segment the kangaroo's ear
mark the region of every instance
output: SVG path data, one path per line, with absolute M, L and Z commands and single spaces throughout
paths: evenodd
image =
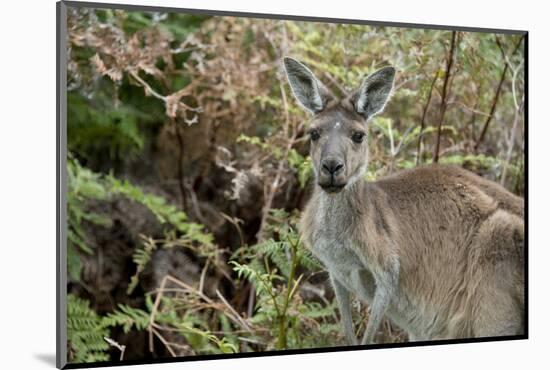
M 296 60 L 289 57 L 282 58 L 287 77 L 293 93 L 296 99 L 309 111 L 315 114 L 323 110 L 330 95 L 327 89 L 322 84 L 306 66 Z
M 367 120 L 383 110 L 391 92 L 393 85 L 395 74 L 395 68 L 391 67 L 385 67 L 368 76 L 363 82 L 359 88 L 352 97 L 352 101 L 357 112 L 365 117 Z

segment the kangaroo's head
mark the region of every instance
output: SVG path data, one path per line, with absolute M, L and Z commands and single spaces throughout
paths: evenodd
M 385 67 L 375 72 L 364 79 L 358 89 L 343 99 L 337 100 L 306 66 L 291 58 L 286 57 L 283 62 L 291 88 L 295 97 L 306 110 L 312 113 L 313 117 L 309 127 L 310 143 L 310 151 L 317 183 L 325 192 L 334 193 L 340 191 L 362 177 L 366 173 L 368 162 L 368 150 L 366 138 L 367 130 L 367 121 L 372 117 L 382 111 L 387 101 L 393 86 L 395 71 L 394 67 Z

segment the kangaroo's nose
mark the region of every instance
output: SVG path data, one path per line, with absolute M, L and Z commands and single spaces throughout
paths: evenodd
M 340 161 L 334 158 L 327 158 L 322 161 L 322 169 L 328 174 L 334 176 L 338 174 L 344 167 L 344 164 Z

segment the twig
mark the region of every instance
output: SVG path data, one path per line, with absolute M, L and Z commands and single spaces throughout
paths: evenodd
M 215 45 L 203 44 L 205 45 L 200 45 L 184 48 L 180 46 L 179 48 L 174 49 L 170 49 L 170 53 L 175 54 L 185 53 L 188 52 L 196 50 L 206 49 L 211 48 L 209 49 L 215 48 Z
M 470 131 L 470 141 L 475 144 L 476 136 L 477 136 L 475 131 L 476 125 L 476 112 L 473 110 L 477 110 L 479 104 L 480 96 L 479 89 L 476 89 L 476 100 L 471 114 L 471 118 L 469 123 Z
M 194 352 L 191 347 L 191 346 L 183 344 L 172 342 L 166 341 L 166 343 L 173 347 L 181 349 L 189 352 L 192 354 L 194 354 Z
M 265 346 L 265 343 L 262 342 L 257 340 L 243 337 L 237 337 L 237 339 L 243 342 L 245 342 L 260 345 Z
M 173 119 L 173 123 L 178 143 L 178 167 L 177 171 L 178 181 L 179 188 L 182 201 L 182 208 L 185 213 L 187 210 L 187 202 L 186 198 L 187 196 L 184 181 L 183 167 L 184 153 L 184 143 L 182 134 L 181 134 L 179 125 Z
M 515 143 L 517 128 L 519 122 L 520 112 L 523 108 L 524 102 L 523 96 L 522 99 L 521 106 L 518 102 L 517 96 L 516 85 L 517 76 L 519 72 L 523 65 L 523 61 L 522 60 L 515 69 L 511 64 L 507 63 L 513 71 L 512 82 L 512 94 L 515 108 L 514 121 L 508 144 L 508 147 L 501 177 L 500 184 L 504 185 L 513 149 Z
M 491 121 L 495 111 L 500 94 L 503 83 L 508 69 L 508 65 L 506 64 L 502 72 L 497 89 L 494 96 L 489 115 L 486 120 L 480 135 L 476 142 L 474 147 L 474 151 L 477 151 L 486 134 L 489 125 Z
M 500 182 L 501 185 L 504 185 L 506 180 L 507 172 L 511 158 L 512 153 L 516 137 L 517 128 L 519 121 L 519 114 L 523 107 L 524 103 L 523 101 L 521 105 L 515 110 L 514 121 L 507 151 Z
M 163 343 L 173 357 L 177 357 L 176 353 L 173 350 L 170 345 L 158 331 L 153 328 L 151 328 L 153 334 L 157 336 L 162 343 Z
M 203 215 L 201 209 L 200 211 L 200 206 L 197 195 L 193 188 L 192 184 L 188 184 L 190 183 L 188 181 L 184 186 L 186 190 L 190 197 L 191 201 L 192 208 L 194 212 L 196 217 L 203 225 L 207 225 L 207 222 Z
M 388 121 L 388 133 L 390 141 L 390 152 L 392 156 L 392 158 L 395 154 L 394 140 L 393 136 L 393 132 L 391 122 L 393 121 L 389 120 Z
M 338 88 L 343 95 L 344 96 L 348 95 L 349 92 L 329 73 L 325 71 L 324 74 L 324 75 L 334 86 Z
M 400 153 L 400 152 L 405 142 L 413 128 L 413 126 L 409 126 L 405 131 L 402 136 L 395 150 L 394 158 L 395 157 Z
M 236 217 L 232 217 L 222 212 L 219 212 L 222 218 L 223 218 L 233 225 L 236 228 L 239 235 L 240 243 L 241 246 L 245 245 L 244 236 L 241 228 L 238 223 L 243 223 L 243 220 L 240 219 Z
M 480 115 L 485 117 L 489 117 L 490 115 L 490 113 L 483 112 L 477 109 L 477 103 L 478 105 L 477 101 L 476 104 L 474 107 L 470 107 L 463 103 L 458 101 L 456 101 L 455 103 L 461 106 L 461 107 L 463 111 L 467 111 L 473 114 L 474 115 Z M 450 102 L 447 104 L 451 105 L 452 103 Z
M 393 91 L 395 92 L 402 88 L 407 84 L 414 81 L 421 79 L 421 77 L 417 75 L 416 75 L 404 80 L 398 84 L 394 86 L 394 87 Z
M 123 361 L 124 357 L 124 354 L 126 347 L 125 345 L 120 345 L 119 343 L 112 339 L 108 337 L 104 337 L 104 339 L 109 345 L 114 347 L 118 349 L 120 352 L 120 354 L 119 361 Z
M 394 168 L 395 160 L 401 149 L 405 141 L 412 130 L 414 126 L 409 126 L 402 136 L 397 146 L 395 147 L 392 128 L 391 123 L 391 119 L 388 124 L 389 133 L 390 139 L 390 143 L 391 161 L 389 167 L 389 173 L 393 173 Z
M 225 305 L 235 316 L 241 324 L 243 328 L 249 332 L 253 332 L 253 331 L 248 325 L 245 320 L 241 318 L 241 317 L 236 311 L 228 302 L 222 294 L 216 288 L 216 294 Z
M 156 98 L 161 100 L 166 103 L 168 99 L 164 96 L 155 91 L 146 81 L 142 79 L 136 71 L 132 70 L 128 72 L 137 82 L 145 88 L 146 92 L 147 93 L 155 97 Z
M 191 87 L 197 85 L 193 82 L 188 85 L 183 89 L 174 93 L 174 94 L 167 96 L 162 95 L 156 91 L 144 80 L 139 76 L 138 72 L 134 68 L 127 71 L 132 78 L 145 89 L 146 93 L 162 101 L 166 104 L 168 104 L 170 99 L 174 97 L 178 98 L 177 104 L 182 108 L 194 112 L 202 112 L 203 108 L 200 106 L 196 107 L 192 107 L 178 100 L 183 96 L 184 96 Z
M 439 120 L 437 133 L 437 137 L 436 146 L 434 152 L 434 163 L 437 163 L 439 159 L 439 154 L 441 133 L 441 129 L 444 117 L 446 111 L 447 105 L 448 92 L 450 89 L 449 79 L 451 74 L 451 70 L 453 65 L 456 42 L 457 35 L 456 31 L 452 31 L 451 44 L 447 61 L 446 69 L 443 88 L 441 96 L 441 100 Z
M 207 259 L 207 260 L 202 270 L 199 283 L 199 292 L 203 293 L 204 287 L 204 283 L 207 271 L 210 263 L 210 259 Z
M 421 121 L 421 126 L 419 134 L 417 149 L 416 164 L 417 165 L 419 164 L 421 153 L 423 134 L 425 127 L 425 122 L 427 113 L 431 100 L 434 87 L 436 82 L 438 78 L 438 72 L 437 70 L 432 80 L 429 91 L 426 103 L 423 109 Z

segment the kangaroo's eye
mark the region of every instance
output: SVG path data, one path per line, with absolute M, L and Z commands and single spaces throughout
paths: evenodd
M 360 143 L 364 140 L 365 134 L 366 133 L 360 132 L 354 132 L 351 137 L 354 142 L 356 143 Z
M 311 141 L 316 141 L 320 138 L 320 134 L 318 130 L 311 130 L 309 134 L 310 136 Z

